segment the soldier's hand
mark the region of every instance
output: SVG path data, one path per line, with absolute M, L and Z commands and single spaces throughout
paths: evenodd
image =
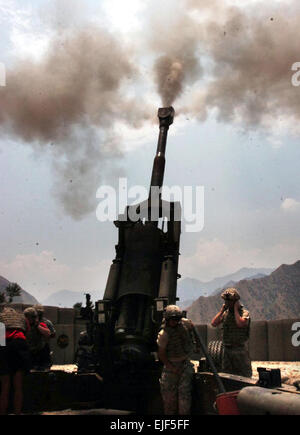
M 238 310 L 241 306 L 239 299 L 238 301 L 237 299 L 234 305 L 234 308 Z
M 189 329 L 193 329 L 194 328 L 194 324 L 193 323 L 189 318 L 187 323 L 186 321 L 186 324 L 188 328 Z

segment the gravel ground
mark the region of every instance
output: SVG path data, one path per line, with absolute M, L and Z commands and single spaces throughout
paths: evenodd
M 292 362 L 263 361 L 252 361 L 253 378 L 258 379 L 257 367 L 264 367 L 269 369 L 276 368 L 281 368 L 281 374 L 282 382 L 289 385 L 293 385 L 294 382 L 298 380 L 300 381 L 300 361 Z M 72 364 L 67 365 L 53 365 L 50 370 L 62 370 L 69 373 L 73 373 L 77 371 L 77 366 Z M 193 361 L 196 369 L 197 366 L 197 361 Z
M 52 365 L 51 370 L 61 370 L 69 373 L 73 373 L 77 372 L 77 366 L 73 364 L 69 364 L 67 365 Z
M 300 381 L 300 361 L 292 362 L 286 362 L 266 361 L 258 362 L 254 361 L 256 362 L 252 362 L 253 378 L 258 379 L 257 367 L 262 367 L 270 369 L 280 368 L 281 372 L 281 376 L 282 382 L 286 384 L 291 385 L 296 381 Z

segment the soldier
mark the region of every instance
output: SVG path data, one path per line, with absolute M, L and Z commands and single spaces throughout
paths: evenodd
M 164 365 L 161 376 L 160 381 L 161 392 L 164 404 L 164 413 L 167 415 L 173 415 L 177 413 L 180 415 L 186 415 L 190 414 L 191 402 L 192 376 L 193 378 L 194 368 L 190 360 L 190 355 L 193 350 L 193 325 L 191 321 L 183 317 L 182 312 L 178 306 L 174 305 L 168 305 L 165 310 L 164 321 L 157 339 L 159 359 L 163 362 Z
M 54 338 L 56 334 L 56 332 L 53 324 L 50 320 L 45 318 L 44 315 L 44 308 L 41 304 L 37 304 L 32 307 L 37 311 L 39 321 L 45 323 L 50 331 L 51 335 L 50 334 L 50 338 Z
M 5 325 L 5 345 L 0 347 L 0 381 L 1 385 L 0 404 L 0 415 L 7 414 L 10 391 L 13 388 L 13 399 L 14 413 L 19 414 L 21 413 L 23 402 L 23 380 L 24 374 L 28 373 L 30 369 L 30 355 L 25 335 L 26 327 L 25 319 L 22 313 L 20 313 L 10 307 L 5 307 L 0 313 L 0 322 Z
M 41 370 L 45 369 L 41 356 L 42 355 L 48 339 L 50 338 L 51 333 L 49 329 L 45 323 L 39 321 L 38 314 L 36 310 L 32 307 L 24 309 L 24 315 L 27 320 L 28 324 L 28 330 L 26 336 L 30 351 L 32 360 L 33 369 Z
M 32 307 L 37 311 L 39 322 L 40 322 L 44 323 L 48 328 L 50 332 L 50 337 L 45 340 L 46 341 L 45 345 L 41 351 L 40 354 L 40 365 L 41 367 L 46 369 L 50 368 L 52 364 L 50 347 L 49 343 L 49 339 L 54 338 L 56 334 L 56 332 L 53 324 L 50 320 L 45 318 L 44 315 L 44 308 L 41 304 L 37 304 Z
M 221 295 L 225 302 L 217 315 L 213 319 L 211 323 L 214 328 L 223 322 L 223 338 L 224 350 L 222 368 L 222 372 L 248 377 L 252 376 L 251 362 L 248 350 L 248 341 L 250 329 L 250 314 L 239 302 L 240 296 L 238 292 L 235 288 L 228 288 Z

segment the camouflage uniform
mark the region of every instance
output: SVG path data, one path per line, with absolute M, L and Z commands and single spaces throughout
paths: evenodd
M 243 318 L 248 320 L 248 325 L 244 327 L 238 327 L 235 320 L 234 310 L 227 309 L 224 313 L 222 321 L 223 323 L 223 338 L 224 350 L 222 368 L 222 372 L 248 377 L 252 376 L 251 360 L 249 355 L 248 346 L 248 342 L 250 326 L 250 313 L 241 305 L 239 309 L 239 315 Z M 240 298 L 236 289 L 230 288 L 222 293 L 222 298 L 226 300 L 237 300 Z
M 164 411 L 165 415 L 174 415 L 178 413 L 180 415 L 189 415 L 191 407 L 191 390 L 194 368 L 192 364 L 188 359 L 183 362 L 171 362 L 175 367 L 181 369 L 181 374 L 176 374 L 167 370 L 165 365 L 162 372 L 160 381 L 161 393 L 164 404 Z
M 35 325 L 30 325 L 30 327 L 26 333 L 26 337 L 29 348 L 31 354 L 32 364 L 32 369 L 43 369 L 51 366 L 50 355 L 49 356 L 50 350 L 48 352 L 47 345 L 48 340 L 38 329 L 38 324 L 43 326 L 48 326 L 40 321 L 38 319 L 38 314 L 36 309 L 32 307 L 24 309 L 24 314 L 26 318 L 30 321 L 31 320 L 37 319 L 39 323 Z
M 190 360 L 189 356 L 193 348 L 193 344 L 191 334 L 192 323 L 188 319 L 182 318 L 176 327 L 171 327 L 165 324 L 158 335 L 157 344 L 161 349 L 165 349 L 168 359 L 174 367 L 179 369 L 179 374 L 169 371 L 165 365 L 161 373 L 160 383 L 161 393 L 164 403 L 164 411 L 166 415 L 174 415 L 178 413 L 180 415 L 186 415 L 190 414 L 191 402 L 192 378 L 193 378 L 194 368 Z
M 54 338 L 56 334 L 56 332 L 53 324 L 50 320 L 45 318 L 44 315 L 44 308 L 41 304 L 37 304 L 32 307 L 36 310 L 36 311 L 38 315 L 39 321 L 45 323 L 49 330 L 51 335 L 50 334 L 50 338 Z
M 39 321 L 44 323 L 48 328 L 50 332 L 50 336 L 49 338 L 45 338 L 45 342 L 43 347 L 38 352 L 38 356 L 36 359 L 37 365 L 41 367 L 42 368 L 50 368 L 52 364 L 51 352 L 49 343 L 50 339 L 55 337 L 56 333 L 53 323 L 48 319 L 47 320 L 44 316 L 44 308 L 41 304 L 37 304 L 33 306 L 33 307 L 36 311 L 38 315 Z

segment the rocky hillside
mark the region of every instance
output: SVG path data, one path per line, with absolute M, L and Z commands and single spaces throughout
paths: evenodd
M 225 287 L 233 286 L 237 282 L 243 279 L 248 279 L 259 278 L 270 274 L 275 269 L 259 268 L 243 268 L 231 274 L 216 278 L 207 282 L 203 282 L 199 280 L 190 278 L 188 277 L 178 281 L 177 294 L 179 298 L 178 305 L 183 309 L 185 309 L 191 305 L 195 300 L 201 296 L 209 296 L 218 294 Z
M 21 295 L 19 296 L 15 296 L 13 299 L 13 303 L 33 304 L 37 304 L 38 302 L 34 297 L 27 292 L 25 290 L 21 289 Z M 5 288 L 12 283 L 5 278 L 1 276 L 0 277 L 0 293 L 5 293 Z
M 243 279 L 236 283 L 235 286 L 238 290 L 241 296 L 241 300 L 244 305 L 249 311 L 253 320 L 270 320 L 299 317 L 300 311 L 300 261 L 292 265 L 282 265 L 269 275 L 261 278 L 247 280 Z M 215 314 L 218 312 L 222 304 L 221 294 L 222 290 L 217 295 L 206 297 L 199 297 L 191 306 L 187 308 L 189 318 L 195 323 L 210 323 Z

